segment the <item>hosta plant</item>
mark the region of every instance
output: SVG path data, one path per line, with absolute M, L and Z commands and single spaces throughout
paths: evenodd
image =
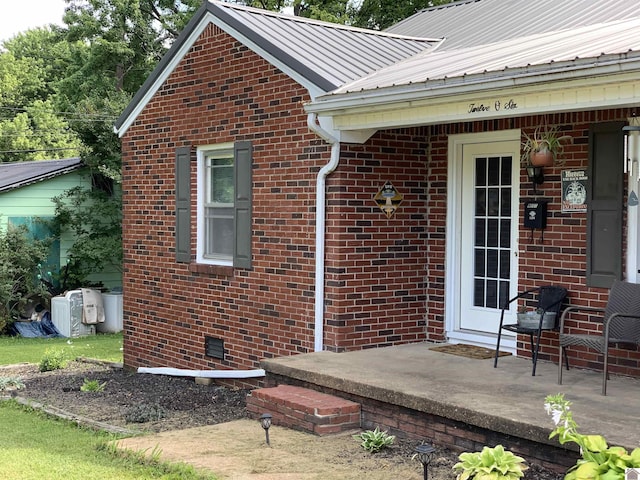
M 367 452 L 375 453 L 388 446 L 392 445 L 395 440 L 395 436 L 389 435 L 387 431 L 381 431 L 377 426 L 373 431 L 369 430 L 357 435 L 354 435 L 354 438 L 361 440 L 361 445 Z
M 578 459 L 576 465 L 571 468 L 565 476 L 565 480 L 625 480 L 625 470 L 629 468 L 640 468 L 640 448 L 636 448 L 630 453 L 621 446 L 608 446 L 605 438 L 599 435 L 586 435 L 578 433 L 576 423 L 573 419 L 570 408 L 571 402 L 565 399 L 563 394 L 548 395 L 545 401 L 545 409 L 551 416 L 556 426 L 549 438 L 558 437 L 559 443 L 564 444 L 568 442 L 574 442 L 579 446 L 582 458 Z
M 524 471 L 528 468 L 524 463 L 524 459 L 507 450 L 500 444 L 492 448 L 485 446 L 481 452 L 466 452 L 459 455 L 460 462 L 456 463 L 453 468 L 458 471 L 457 480 L 513 480 L 518 479 L 524 476 Z

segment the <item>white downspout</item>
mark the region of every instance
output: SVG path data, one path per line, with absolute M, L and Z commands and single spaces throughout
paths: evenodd
M 316 187 L 316 220 L 315 231 L 316 235 L 315 248 L 315 303 L 314 312 L 315 316 L 314 337 L 314 351 L 323 351 L 324 321 L 324 302 L 325 270 L 325 250 L 326 224 L 325 220 L 326 210 L 326 177 L 332 173 L 337 167 L 340 159 L 340 143 L 338 139 L 321 127 L 315 113 L 309 113 L 307 120 L 309 128 L 331 145 L 331 153 L 329 162 L 321 168 L 317 176 Z

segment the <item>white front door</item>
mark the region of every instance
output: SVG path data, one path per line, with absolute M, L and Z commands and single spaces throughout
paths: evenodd
M 451 212 L 448 217 L 448 266 L 447 315 L 448 337 L 453 340 L 493 347 L 499 326 L 500 306 L 517 293 L 518 254 L 519 182 L 520 165 L 519 152 L 519 131 L 508 131 L 495 134 L 483 134 L 454 136 L 450 141 L 450 186 L 449 203 Z M 506 336 L 504 346 L 508 349 L 515 348 L 515 338 Z M 514 309 L 508 313 L 510 319 Z

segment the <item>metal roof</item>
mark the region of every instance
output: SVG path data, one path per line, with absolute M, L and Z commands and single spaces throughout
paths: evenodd
M 466 0 L 430 8 L 421 11 L 387 29 L 387 32 L 407 35 L 422 36 L 426 35 L 446 39 L 438 50 L 447 50 L 492 43 L 535 34 L 582 27 L 588 25 L 640 17 L 640 0 Z
M 481 76 L 483 81 L 488 81 L 492 78 L 513 76 L 509 70 L 518 69 L 538 70 L 544 68 L 550 71 L 557 70 L 562 62 L 569 62 L 581 67 L 591 67 L 605 61 L 605 57 L 617 63 L 624 61 L 625 56 L 637 57 L 640 52 L 640 17 L 635 19 L 592 25 L 580 28 L 513 39 L 496 43 L 447 51 L 438 51 L 420 54 L 335 90 L 332 94 L 375 90 L 419 83 L 423 84 L 435 81 L 460 82 L 471 81 L 470 76 Z M 562 68 L 571 68 L 571 65 L 562 64 Z
M 344 84 L 440 44 L 440 39 L 411 37 L 399 34 L 367 30 L 278 13 L 214 0 L 204 2 L 158 65 L 134 97 L 115 124 L 116 130 L 122 134 L 140 110 L 196 40 L 203 26 L 212 22 L 256 51 L 277 67 L 285 71 L 294 72 L 304 86 L 322 92 L 328 92 Z
M 8 191 L 61 175 L 71 172 L 80 168 L 83 164 L 80 158 L 69 158 L 71 159 L 33 161 L 4 163 L 0 163 L 0 192 Z
M 307 69 L 322 77 L 323 81 L 329 83 L 328 88 L 332 89 L 420 52 L 429 49 L 441 40 L 434 37 L 410 37 L 404 35 L 363 29 L 299 17 L 228 3 L 210 0 L 212 13 L 234 27 L 249 38 L 257 42 L 264 48 L 266 43 L 270 45 L 270 50 L 278 56 L 288 56 L 299 64 L 302 69 Z

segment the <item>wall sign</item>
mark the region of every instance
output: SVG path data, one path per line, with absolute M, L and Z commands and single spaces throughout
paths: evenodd
M 395 188 L 390 181 L 387 181 L 374 197 L 374 200 L 389 219 L 393 215 L 404 198 Z
M 587 207 L 586 201 L 587 195 L 587 174 L 586 170 L 563 170 L 561 178 L 562 190 L 562 212 L 587 212 Z
M 467 112 L 470 114 L 482 113 L 491 112 L 497 112 L 505 110 L 514 110 L 518 109 L 518 105 L 512 97 L 511 99 L 501 100 L 496 99 L 496 100 L 484 102 L 476 102 L 468 104 L 468 108 Z

